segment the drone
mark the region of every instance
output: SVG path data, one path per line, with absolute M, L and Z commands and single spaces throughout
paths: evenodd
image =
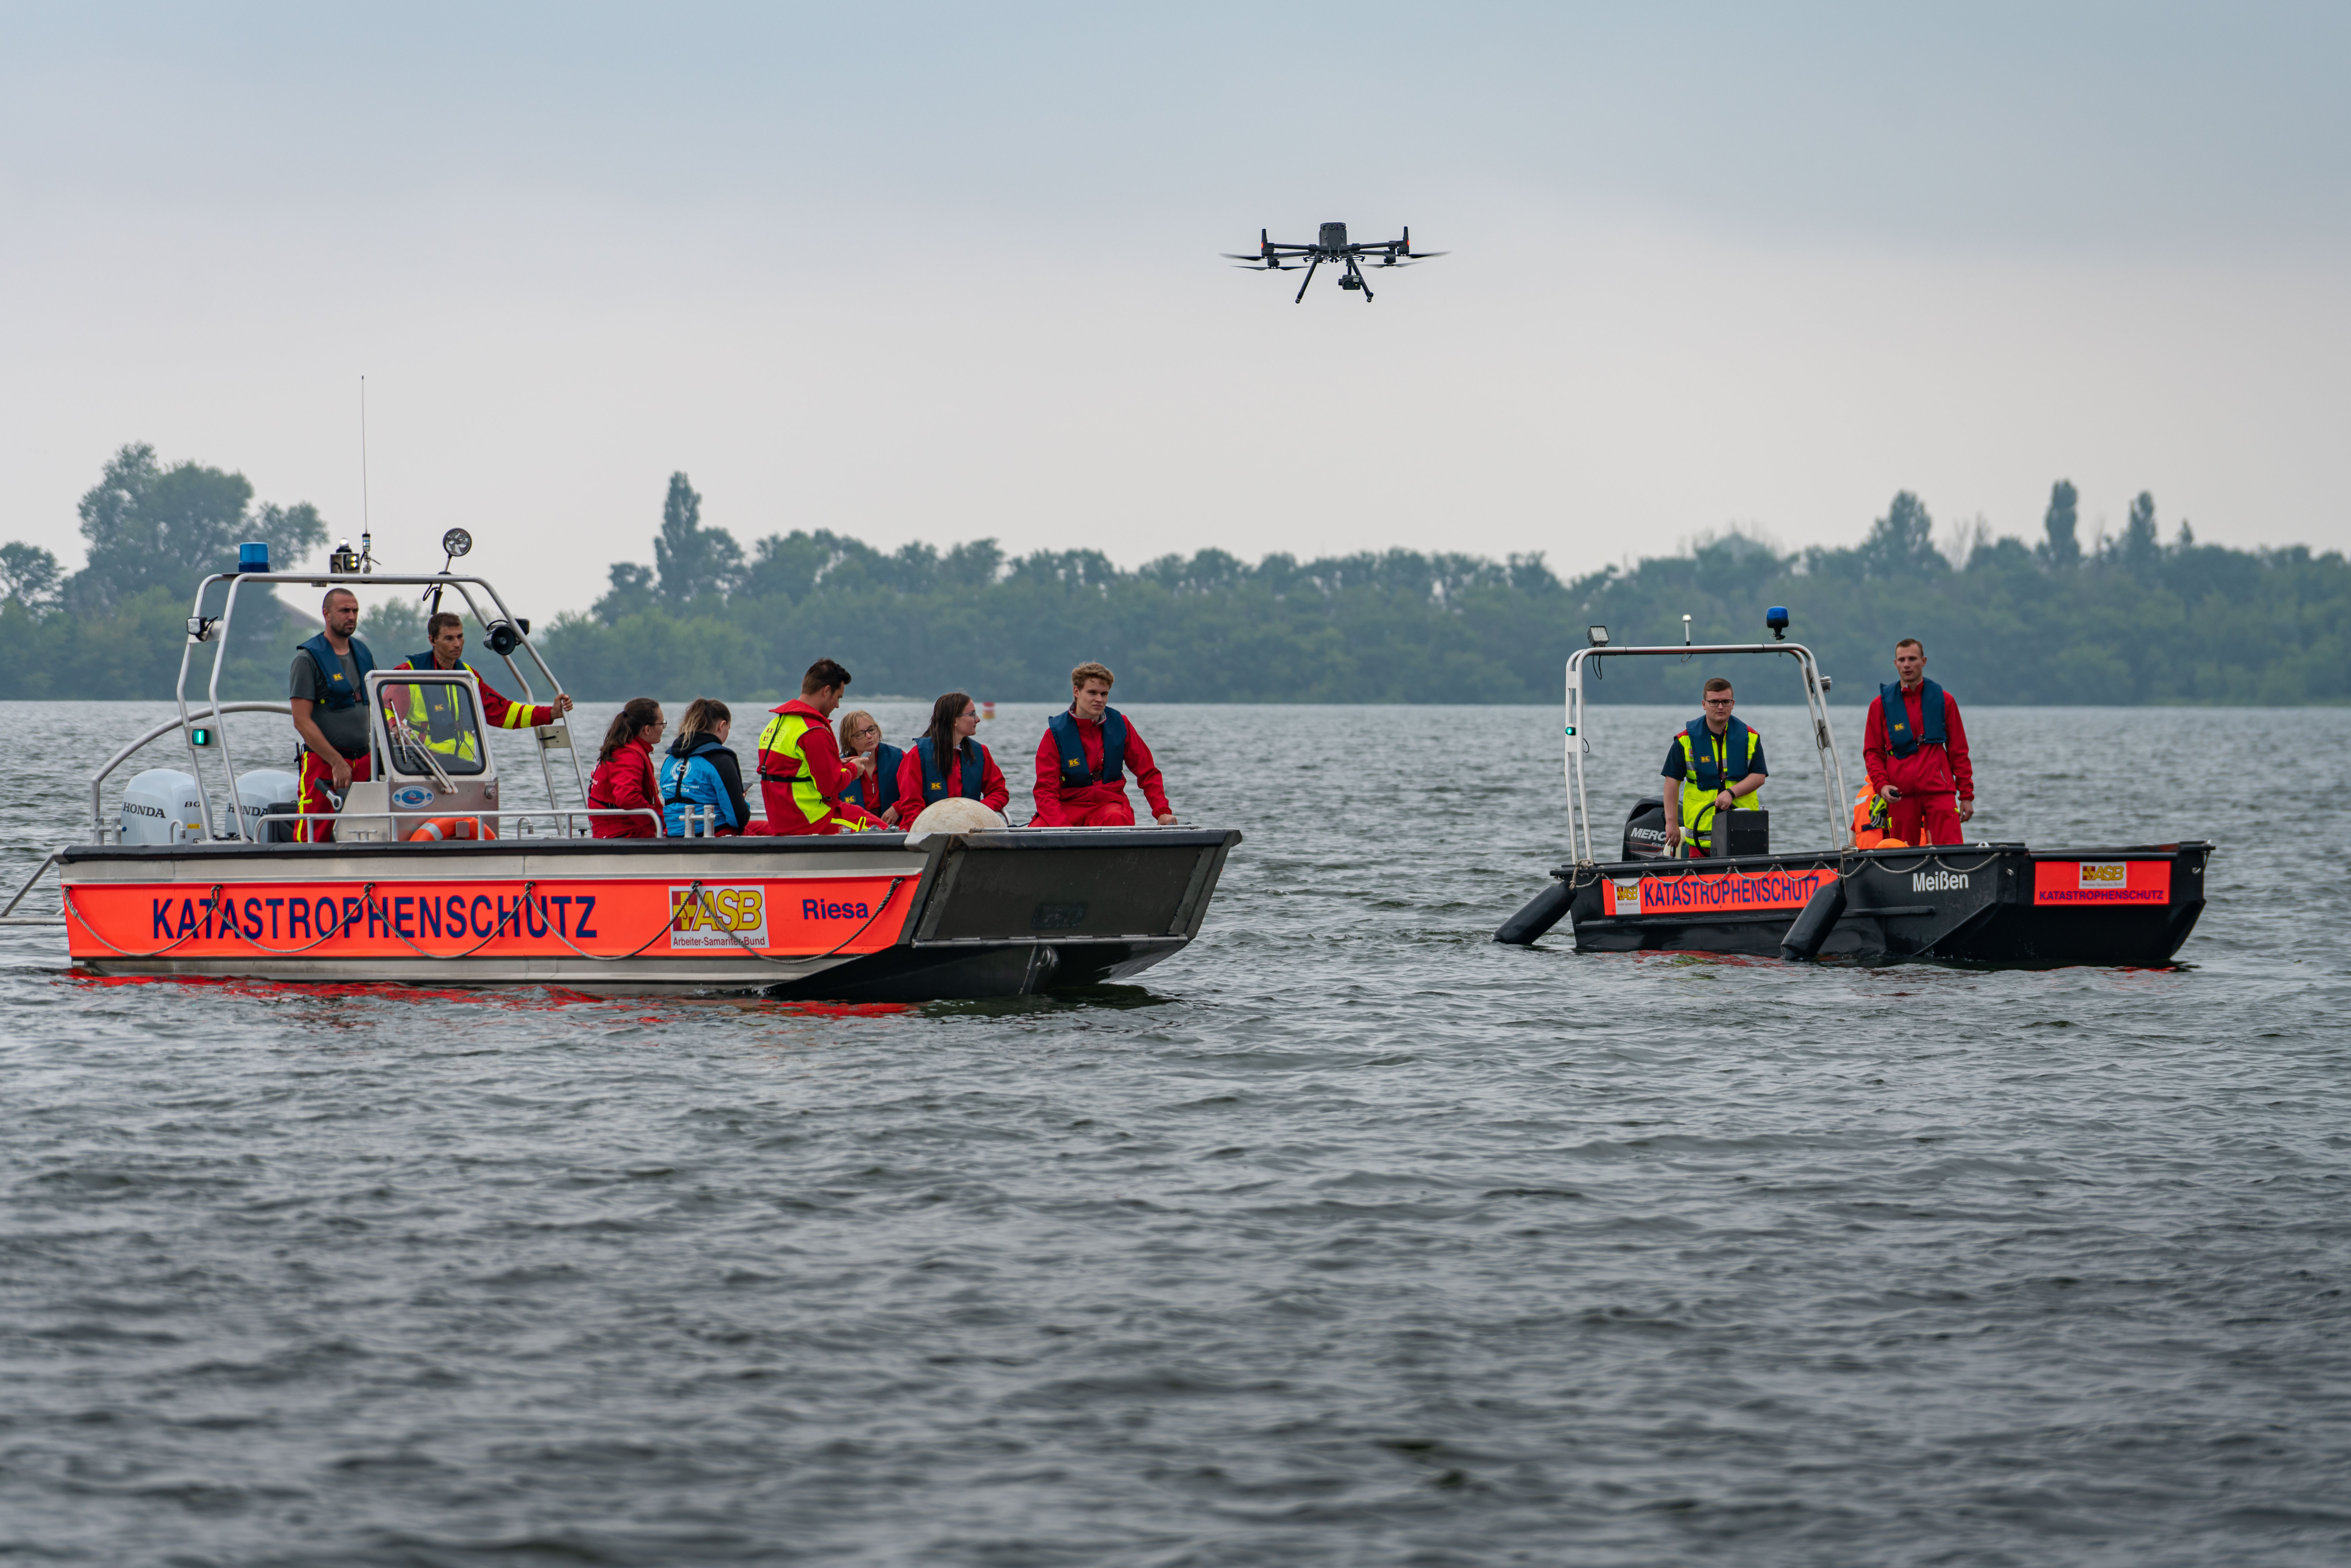
M 1367 304 L 1374 297 L 1357 262 L 1377 257 L 1382 267 L 1407 265 L 1447 252 L 1412 252 L 1408 225 L 1397 241 L 1350 244 L 1344 223 L 1327 222 L 1321 225 L 1317 242 L 1310 245 L 1270 242 L 1264 228 L 1260 230 L 1260 247 L 1258 253 L 1221 253 L 1250 270 L 1296 270 L 1302 265 L 1307 274 L 1292 303 L 1301 303 L 1317 267 L 1326 262 L 1345 267 L 1338 286 L 1343 289 L 1360 290 Z

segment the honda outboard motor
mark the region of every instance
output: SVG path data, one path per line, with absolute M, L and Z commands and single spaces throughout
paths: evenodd
M 1623 837 L 1623 858 L 1628 860 L 1667 857 L 1668 851 L 1663 798 L 1653 794 L 1637 800 L 1627 817 Z
M 205 837 L 204 796 L 194 777 L 182 770 L 159 768 L 141 771 L 127 784 L 120 809 L 120 842 L 136 845 L 164 845 L 204 842 Z
M 298 778 L 295 773 L 280 769 L 257 769 L 239 774 L 236 788 L 239 813 L 246 838 L 262 842 L 291 842 L 295 823 L 286 821 L 262 822 L 263 816 L 292 812 L 298 809 Z

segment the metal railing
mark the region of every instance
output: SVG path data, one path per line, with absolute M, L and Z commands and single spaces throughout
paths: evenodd
M 205 698 L 208 718 L 256 705 L 223 704 L 218 693 L 238 593 L 245 583 L 297 583 L 319 588 L 350 587 L 436 586 L 457 592 L 478 624 L 487 626 L 500 621 L 514 628 L 519 651 L 527 653 L 558 696 L 563 695 L 560 684 L 519 622 L 486 579 L 442 573 L 417 575 L 377 573 L 291 572 L 211 573 L 199 583 L 188 619 L 192 631 L 184 645 L 174 692 L 183 730 L 192 729 L 197 716 L 191 713 L 186 688 L 195 646 L 212 642 L 214 650 Z M 191 768 L 203 795 L 206 836 L 232 836 L 216 832 L 202 759 L 191 734 L 187 746 Z M 232 816 L 241 822 L 237 837 L 246 837 L 235 804 L 236 767 L 224 733 L 219 747 Z M 510 653 L 497 655 L 523 691 L 522 703 L 536 706 L 534 686 Z M 221 615 L 210 619 L 202 613 L 206 591 L 219 581 L 228 584 Z M 585 800 L 589 786 L 577 745 L 569 746 L 580 797 Z M 538 754 L 550 800 L 557 793 L 544 743 Z M 475 588 L 487 597 L 496 614 L 485 615 L 473 593 Z M 569 732 L 563 715 L 558 714 L 555 722 Z M 275 711 L 290 712 L 290 707 L 280 706 Z
M 578 831 L 576 820 L 606 817 L 643 817 L 652 821 L 659 837 L 664 825 L 662 814 L 649 808 L 549 808 L 504 809 L 452 808 L 444 814 L 455 820 L 491 819 L 494 827 L 501 826 L 507 819 L 556 819 L 563 821 L 564 831 L 550 837 L 575 840 L 590 835 Z M 433 819 L 427 811 L 372 812 L 302 812 L 266 813 L 255 819 L 255 823 L 324 821 L 330 823 L 381 821 L 392 825 L 402 819 Z M 507 841 L 498 840 L 461 840 L 439 841 L 446 842 Z M 386 842 L 432 842 L 428 841 L 386 839 Z M 333 841 L 325 841 L 318 847 L 328 847 Z
M 0 906 L 0 926 L 60 926 L 66 924 L 62 912 L 57 916 L 36 915 L 17 916 L 14 913 L 46 871 L 59 861 L 65 850 L 61 849 L 52 851 L 39 862 L 5 906 Z
M 89 785 L 94 841 L 104 843 L 106 831 L 102 803 L 102 786 L 108 776 L 138 750 L 176 729 L 185 731 L 192 725 L 183 703 L 181 718 L 161 723 L 119 750 L 92 776 Z M 291 716 L 291 704 L 249 701 L 214 705 L 214 716 L 245 712 L 266 712 Z M 233 775 L 230 800 L 232 815 L 237 815 Z M 207 833 L 211 833 L 209 800 L 205 805 Z M 196 752 L 192 736 L 187 742 L 192 758 Z M 200 772 L 196 775 L 201 788 L 203 780 Z
M 1811 650 L 1799 643 L 1778 642 L 1741 644 L 1617 647 L 1606 644 L 1578 649 L 1567 659 L 1565 695 L 1565 782 L 1570 815 L 1571 856 L 1584 864 L 1595 863 L 1583 763 L 1589 747 L 1584 734 L 1583 664 L 1594 658 L 1670 656 L 1684 659 L 1703 655 L 1780 654 L 1797 660 L 1823 772 L 1833 844 L 1845 845 L 1850 840 L 1844 779 L 1827 709 L 1828 682 Z

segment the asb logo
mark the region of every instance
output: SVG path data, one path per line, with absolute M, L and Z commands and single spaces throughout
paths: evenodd
M 1618 915 L 1641 914 L 1641 883 L 1638 879 L 1611 882 L 1614 906 L 1610 913 Z
M 2170 862 L 2148 860 L 2116 862 L 2042 861 L 2033 864 L 2034 904 L 2112 905 L 2168 904 L 2170 889 Z
M 669 888 L 672 910 L 671 949 L 736 948 L 742 943 L 759 948 L 769 942 L 766 891 L 758 886 L 705 886 L 697 893 L 691 886 Z

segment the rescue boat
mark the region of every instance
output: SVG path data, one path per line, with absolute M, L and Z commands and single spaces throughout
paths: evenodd
M 1991 841 L 1941 846 L 1861 845 L 1846 808 L 1849 798 L 1826 703 L 1831 683 L 1808 647 L 1786 640 L 1788 612 L 1776 606 L 1767 612 L 1768 643 L 1614 647 L 1601 626 L 1567 660 L 1564 730 L 1570 858 L 1552 871 L 1552 882 L 1496 931 L 1496 942 L 1529 946 L 1566 919 L 1577 952 L 1684 951 L 1812 958 L 1922 959 L 1991 965 L 2158 967 L 2171 963 L 2204 910 L 2209 841 L 2058 849 Z M 1739 810 L 1703 838 L 1721 840 L 1722 854 L 1695 860 L 1667 855 L 1661 800 L 1643 797 L 1628 810 L 1616 857 L 1597 856 L 1585 781 L 1584 666 L 1603 658 L 1782 655 L 1797 665 L 1829 809 L 1825 848 L 1774 852 L 1768 810 Z
M 331 811 L 297 811 L 292 772 L 237 767 L 221 719 L 240 711 L 291 715 L 289 704 L 221 701 L 222 651 L 241 594 L 272 582 L 368 589 L 420 585 L 461 598 L 529 705 L 563 689 L 521 620 L 483 577 L 375 573 L 340 552 L 329 573 L 269 571 L 266 551 L 248 545 L 237 572 L 210 575 L 198 589 L 176 685 L 178 716 L 130 742 L 90 779 L 91 840 L 54 850 L 0 913 L 11 924 L 62 925 L 75 967 L 102 976 L 202 976 L 271 981 L 528 984 L 601 991 L 731 991 L 843 1001 L 911 1001 L 1010 996 L 1123 980 L 1167 958 L 1197 936 L 1237 831 L 1191 828 L 1007 830 L 961 833 L 870 832 L 833 837 L 593 838 L 585 770 L 564 714 L 534 735 L 540 771 L 549 807 L 502 806 L 500 770 L 482 725 L 479 682 L 471 670 L 367 672 L 371 781 L 354 783 Z M 139 773 L 107 813 L 108 779 L 143 747 L 177 732 L 188 767 Z M 36 921 L 13 912 L 51 867 L 57 875 L 59 913 Z M 203 647 L 214 649 L 206 695 L 192 703 L 189 678 Z M 217 618 L 203 614 L 207 593 L 223 584 Z M 325 842 L 293 841 L 299 824 Z

